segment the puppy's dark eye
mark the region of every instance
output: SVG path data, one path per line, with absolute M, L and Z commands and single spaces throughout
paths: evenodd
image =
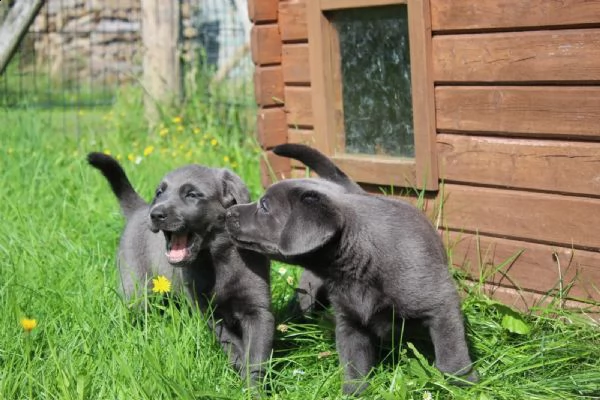
M 160 195 L 163 193 L 163 189 L 161 188 L 157 188 L 155 193 L 155 197 L 157 198 L 161 196 Z
M 265 212 L 267 212 L 269 211 L 269 207 L 268 200 L 264 197 L 259 200 L 259 209 Z
M 195 199 L 200 199 L 205 197 L 204 194 L 196 191 L 191 191 L 186 194 L 186 198 Z

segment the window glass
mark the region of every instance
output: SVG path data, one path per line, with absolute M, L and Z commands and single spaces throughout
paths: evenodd
M 327 14 L 338 35 L 343 107 L 343 119 L 345 138 L 345 152 L 403 157 L 414 157 L 414 141 L 412 107 L 407 9 L 406 5 L 377 7 L 337 10 Z

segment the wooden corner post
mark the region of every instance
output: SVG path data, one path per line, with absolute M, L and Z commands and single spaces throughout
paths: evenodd
M 159 105 L 175 105 L 181 98 L 183 93 L 182 70 L 182 64 L 180 54 L 181 25 L 180 1 L 141 0 L 142 16 L 143 66 L 143 86 L 145 91 L 144 102 L 146 118 L 151 125 L 157 122 L 160 112 Z

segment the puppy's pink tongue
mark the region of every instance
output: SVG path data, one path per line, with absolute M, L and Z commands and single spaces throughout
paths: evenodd
M 170 262 L 179 262 L 186 258 L 187 252 L 187 234 L 180 235 L 176 234 L 173 234 L 171 240 L 171 249 L 167 252 L 167 256 Z

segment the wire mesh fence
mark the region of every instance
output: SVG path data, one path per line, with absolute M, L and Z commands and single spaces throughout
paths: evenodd
M 106 106 L 112 104 L 119 89 L 126 85 L 142 85 L 141 79 L 143 48 L 141 34 L 143 20 L 140 0 L 48 0 L 34 21 L 0 80 L 0 107 L 17 107 L 21 106 L 63 109 Z M 208 87 L 225 86 L 219 93 L 218 100 L 227 106 L 252 108 L 252 65 L 249 52 L 249 25 L 246 0 L 181 0 L 181 28 L 182 36 L 180 52 L 184 68 L 185 96 L 210 96 Z M 0 1 L 0 23 L 6 16 L 12 1 Z

